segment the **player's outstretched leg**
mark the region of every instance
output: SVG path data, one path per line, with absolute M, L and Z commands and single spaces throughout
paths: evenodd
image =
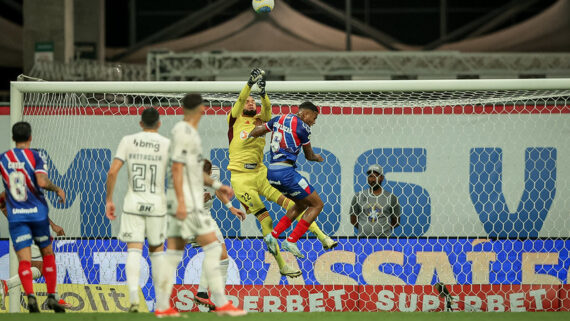
M 322 210 L 324 206 L 323 202 L 314 190 L 310 195 L 300 200 L 295 200 L 295 205 L 291 207 L 273 230 L 272 235 L 275 239 L 286 229 L 291 226 L 292 220 L 298 217 L 306 209 L 304 216 L 299 221 L 292 232 L 282 244 L 282 248 L 290 252 L 297 257 L 304 258 L 304 255 L 301 253 L 296 244 L 300 237 L 304 235 L 318 215 Z
M 260 223 L 262 230 L 262 234 L 264 237 L 264 241 L 268 247 L 268 251 L 274 256 L 279 267 L 280 275 L 294 278 L 299 276 L 302 274 L 301 270 L 292 267 L 286 263 L 280 252 L 278 243 L 276 239 L 271 236 L 271 232 L 273 228 L 273 221 L 271 217 L 267 211 L 266 211 L 256 216 Z
M 317 222 L 312 222 L 309 226 L 309 231 L 316 236 L 319 241 L 320 241 L 322 245 L 324 250 L 329 250 L 333 249 L 339 244 L 323 232 L 316 223 Z M 294 205 L 294 203 L 291 199 L 287 199 L 281 205 L 286 211 Z M 305 215 L 306 211 L 297 217 L 297 221 L 300 221 Z

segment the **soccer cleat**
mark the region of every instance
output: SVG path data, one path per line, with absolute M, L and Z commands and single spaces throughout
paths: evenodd
M 216 308 L 215 311 L 216 312 L 218 316 L 228 315 L 229 316 L 242 316 L 247 314 L 247 312 L 234 306 L 231 302 L 232 301 L 228 301 L 224 306 Z
M 294 255 L 295 256 L 302 259 L 306 257 L 300 252 L 300 251 L 298 248 L 296 243 L 293 243 L 288 241 L 284 241 L 282 244 L 282 249 L 288 251 Z
M 72 307 L 71 304 L 67 303 L 65 300 L 61 299 L 59 299 L 58 304 L 59 304 L 65 308 L 66 309 L 68 309 Z
M 131 304 L 131 305 L 128 310 L 129 313 L 138 313 L 139 311 L 139 304 Z
M 155 316 L 159 318 L 166 317 L 179 317 L 180 315 L 180 313 L 172 307 L 167 308 L 169 309 L 163 310 L 155 310 Z
M 283 276 L 285 276 L 293 278 L 300 276 L 302 274 L 301 270 L 295 269 L 286 264 L 281 268 L 280 269 L 280 274 Z
M 38 306 L 36 297 L 33 295 L 28 295 L 28 309 L 30 313 L 39 313 L 40 311 Z
M 272 255 L 276 255 L 279 251 L 279 249 L 277 239 L 270 234 L 269 234 L 264 237 L 264 241 L 266 244 L 268 248 L 268 250 Z
M 215 310 L 216 306 L 215 305 L 209 298 L 208 294 L 204 292 L 200 292 L 196 293 L 193 299 L 194 303 L 200 305 L 208 307 L 210 311 L 211 311 Z
M 47 303 L 47 307 L 52 310 L 56 313 L 65 313 L 65 308 L 63 305 L 59 304 L 58 300 L 56 299 L 54 294 L 48 294 Z
M 321 242 L 324 250 L 331 250 L 335 248 L 338 244 L 338 242 L 333 240 L 328 236 L 326 236 Z

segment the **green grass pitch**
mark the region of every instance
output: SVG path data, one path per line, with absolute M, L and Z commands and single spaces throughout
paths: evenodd
M 570 312 L 507 312 L 503 313 L 465 312 L 415 312 L 409 313 L 395 312 L 391 313 L 387 312 L 310 312 L 305 313 L 251 313 L 245 316 L 236 318 L 236 320 L 259 321 L 322 321 L 417 321 L 483 321 L 527 321 L 570 320 Z M 4 321 L 32 321 L 36 320 L 55 321 L 65 320 L 98 321 L 123 321 L 132 320 L 141 321 L 158 319 L 151 313 L 140 313 L 136 314 L 120 313 L 71 313 L 54 315 L 50 313 L 34 314 L 18 313 L 16 314 L 1 314 L 0 319 Z M 176 320 L 191 319 L 195 321 L 204 321 L 226 319 L 235 319 L 228 317 L 219 317 L 213 313 L 195 313 L 183 313 L 181 318 L 163 318 L 167 320 Z

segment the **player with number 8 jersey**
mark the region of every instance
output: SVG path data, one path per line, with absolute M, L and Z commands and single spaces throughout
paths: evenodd
M 32 138 L 32 129 L 30 124 L 26 122 L 16 122 L 12 128 L 12 138 L 15 143 L 15 147 L 0 155 L 0 172 L 6 192 L 6 208 L 10 234 L 14 249 L 19 262 L 18 272 L 23 289 L 28 299 L 28 310 L 33 313 L 40 312 L 33 288 L 33 275 L 31 267 L 31 245 L 35 242 L 40 249 L 43 260 L 43 269 L 42 273 L 45 279 L 48 296 L 46 306 L 56 312 L 65 312 L 65 307 L 57 302 L 56 296 L 57 274 L 55 256 L 52 249 L 52 241 L 49 229 L 48 206 L 44 196 L 43 190 L 56 192 L 61 203 L 65 202 L 65 192 L 48 179 L 48 170 L 45 157 L 35 150 L 30 149 Z

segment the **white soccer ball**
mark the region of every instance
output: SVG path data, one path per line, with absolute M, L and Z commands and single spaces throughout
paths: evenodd
M 268 13 L 272 11 L 274 7 L 274 0 L 252 0 L 252 6 L 254 10 L 258 13 Z

